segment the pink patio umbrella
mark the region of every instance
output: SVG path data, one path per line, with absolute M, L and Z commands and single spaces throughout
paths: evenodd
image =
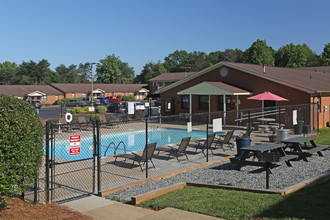
M 248 99 L 251 100 L 262 100 L 262 112 L 264 108 L 264 102 L 265 100 L 274 101 L 289 101 L 289 100 L 279 96 L 267 91 L 266 91 L 262 93 L 254 96 L 249 97 Z
M 288 101 L 290 100 L 281 97 L 270 92 L 266 91 L 266 92 L 253 96 L 252 96 L 247 99 L 254 100 L 260 100 L 265 101 L 263 100 L 278 101 Z

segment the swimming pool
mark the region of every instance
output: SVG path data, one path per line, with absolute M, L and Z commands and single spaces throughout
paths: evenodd
M 136 131 L 132 132 L 119 133 L 115 134 L 103 135 L 100 137 L 101 155 L 103 157 L 106 151 L 106 156 L 114 154 L 114 147 L 112 146 L 116 146 L 122 141 L 126 146 L 126 151 L 134 151 L 138 150 L 143 149 L 146 143 L 146 136 L 145 131 Z M 190 137 L 193 139 L 202 138 L 206 136 L 206 131 L 197 131 L 187 132 L 186 130 L 176 129 L 169 129 L 161 128 L 157 129 L 148 130 L 148 143 L 157 142 L 157 146 L 180 142 L 183 137 Z M 77 160 L 89 158 L 93 157 L 93 140 L 91 136 L 87 138 L 81 138 L 81 147 L 80 154 L 76 155 L 70 156 L 69 149 L 70 143 L 69 139 L 65 141 L 57 141 L 55 144 L 55 157 L 64 159 L 69 160 Z M 121 143 L 116 153 L 124 153 L 124 148 Z M 111 144 L 108 150 L 107 149 L 110 144 Z

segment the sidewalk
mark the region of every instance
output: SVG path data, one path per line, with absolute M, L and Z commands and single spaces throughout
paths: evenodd
M 61 204 L 92 218 L 96 220 L 112 219 L 121 220 L 175 220 L 179 219 L 186 220 L 219 220 L 219 218 L 209 216 L 190 212 L 172 208 L 166 208 L 159 211 L 154 211 L 131 205 L 129 205 L 99 197 L 95 196 L 90 196 L 85 198 Z

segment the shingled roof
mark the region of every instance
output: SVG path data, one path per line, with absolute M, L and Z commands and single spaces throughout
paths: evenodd
M 93 85 L 93 89 L 101 89 L 105 91 L 106 92 L 133 92 L 131 93 L 137 92 L 147 86 L 147 84 L 98 84 L 94 83 Z M 52 83 L 49 85 L 59 90 L 64 93 L 86 93 L 91 91 L 91 84 L 80 84 L 60 83 Z
M 0 94 L 4 94 L 12 96 L 25 96 L 33 92 L 34 92 L 38 91 L 46 94 L 47 95 L 61 95 L 62 93 L 54 88 L 48 85 L 0 85 Z
M 262 78 L 300 90 L 311 94 L 321 92 L 330 92 L 330 72 L 319 71 L 315 71 L 315 69 L 321 70 L 330 69 L 329 67 L 309 68 L 286 68 L 267 66 L 265 68 L 265 73 L 263 66 L 259 65 L 247 64 L 240 63 L 220 62 L 210 67 L 200 71 L 185 78 L 170 85 L 159 90 L 159 94 L 193 79 L 222 66 L 226 66 L 230 68 L 236 69 Z
M 153 78 L 148 81 L 154 82 L 153 81 L 169 82 L 173 82 L 178 81 L 182 79 L 195 73 L 197 72 L 178 72 L 176 73 L 164 73 Z

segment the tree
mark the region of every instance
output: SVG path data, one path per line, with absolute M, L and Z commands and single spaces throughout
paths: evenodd
M 51 70 L 49 68 L 50 64 L 47 60 L 43 59 L 37 63 L 33 61 L 27 62 L 23 61 L 22 64 L 20 64 L 17 76 L 16 83 L 21 84 L 37 84 L 35 85 L 41 84 L 45 84 L 47 83 L 45 79 L 51 74 Z
M 330 65 L 330 43 L 326 44 L 323 50 L 322 57 L 322 65 L 326 66 Z
M 90 82 L 91 78 L 91 65 L 89 63 L 85 63 L 85 64 L 80 63 L 78 68 L 77 71 L 79 75 L 80 81 L 80 83 L 86 83 Z
M 318 59 L 314 52 L 305 44 L 299 45 L 295 45 L 292 43 L 286 45 L 282 47 L 276 52 L 275 59 L 276 66 L 285 67 L 289 67 L 293 68 L 309 66 L 316 65 L 318 65 Z
M 55 68 L 56 71 L 62 79 L 62 82 L 67 83 L 80 83 L 80 77 L 76 68 L 76 65 L 71 65 L 68 67 L 67 67 L 63 64 L 62 64 Z
M 189 59 L 189 55 L 187 51 L 183 50 L 177 50 L 175 51 L 164 58 L 165 62 L 164 63 L 164 67 L 170 72 L 181 72 L 185 71 L 185 65 L 188 64 Z
M 247 49 L 244 53 L 245 53 L 244 56 L 246 56 L 246 62 L 249 63 L 253 64 L 262 65 L 274 66 L 275 62 L 274 55 L 273 56 L 274 52 L 273 48 L 269 46 L 268 47 L 265 40 L 259 40 L 259 39 L 253 43 L 250 48 Z
M 127 63 L 123 63 L 120 59 L 113 54 L 110 57 L 109 55 L 104 59 L 100 60 L 100 62 L 97 66 L 96 70 L 97 74 L 97 82 L 102 83 L 106 83 L 111 84 L 120 83 L 131 82 L 132 79 L 133 81 L 134 72 L 133 68 L 129 67 Z
M 11 84 L 16 76 L 17 72 L 18 72 L 18 68 L 17 64 L 13 62 L 14 63 L 8 62 L 10 61 L 6 61 L 2 63 L 0 63 L 0 84 Z
M 149 80 L 163 73 L 166 73 L 167 71 L 163 64 L 159 61 L 156 63 L 152 62 L 148 62 L 148 63 L 144 65 L 143 70 L 142 70 L 140 75 L 137 75 L 134 80 L 134 83 L 148 83 Z

